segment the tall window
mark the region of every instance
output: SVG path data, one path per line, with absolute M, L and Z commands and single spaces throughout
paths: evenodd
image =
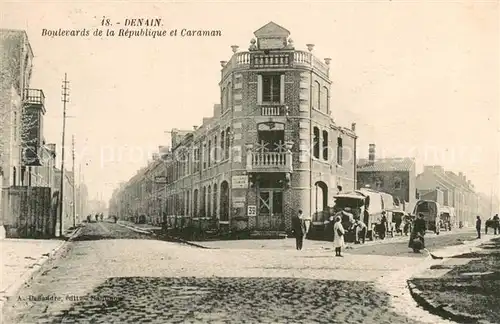
M 229 159 L 230 151 L 230 129 L 229 126 L 226 130 L 226 139 L 225 146 L 225 158 L 228 159 Z
M 222 88 L 221 97 L 222 108 L 222 112 L 225 112 L 227 109 L 227 104 L 228 106 L 227 99 L 227 90 L 226 88 Z
M 225 135 L 224 131 L 221 131 L 220 143 L 220 147 L 222 152 L 221 153 L 221 159 L 224 159 L 225 157 Z
M 220 162 L 219 161 L 218 150 L 218 146 L 217 135 L 215 135 L 214 140 L 214 163 Z
M 212 166 L 211 165 L 212 155 L 212 143 L 210 139 L 208 142 L 208 167 Z
M 319 150 L 320 140 L 319 138 L 320 134 L 319 129 L 316 127 L 314 127 L 313 132 L 313 137 L 314 135 L 313 142 L 313 155 L 315 158 L 319 158 L 319 156 L 320 148 Z
M 198 214 L 199 209 L 198 196 L 198 189 L 195 189 L 193 195 L 193 215 L 194 217 L 198 217 L 199 213 Z
M 227 104 L 226 110 L 232 107 L 232 87 L 230 82 L 227 86 L 226 91 L 227 98 L 226 101 L 226 106 Z
M 328 160 L 328 133 L 327 131 L 323 131 L 323 143 L 322 147 L 323 151 L 323 158 L 324 160 Z
M 203 145 L 203 158 L 202 156 L 203 162 L 203 169 L 206 169 L 207 167 L 207 145 L 205 142 Z
M 185 215 L 188 216 L 190 216 L 190 191 L 188 191 L 190 190 L 186 191 L 186 211 Z
M 215 219 L 217 216 L 217 184 L 214 184 L 213 189 L 213 212 L 212 214 Z
M 321 106 L 320 110 L 326 113 L 330 112 L 329 111 L 329 91 L 327 87 L 325 85 L 322 89 L 321 94 L 321 98 L 320 100 Z
M 207 195 L 207 200 L 206 198 L 207 204 L 207 213 L 206 217 L 211 217 L 212 215 L 211 205 L 212 199 L 211 190 L 211 186 L 208 186 Z
M 338 137 L 337 140 L 337 163 L 338 165 L 342 165 L 343 157 L 343 142 L 341 137 Z
M 318 81 L 314 81 L 312 87 L 312 96 L 311 100 L 312 108 L 315 109 L 319 110 L 320 108 L 318 105 L 320 101 L 320 85 Z
M 13 133 L 14 141 L 17 141 L 18 134 L 17 123 L 17 112 L 13 112 L 13 118 L 14 120 L 13 125 L 13 129 L 14 135 Z
M 314 85 L 315 83 L 314 90 L 316 92 L 313 103 L 313 107 L 321 111 L 321 87 L 319 82 L 315 80 Z
M 281 76 L 276 74 L 270 74 L 268 75 L 262 75 L 262 98 L 263 102 L 272 103 L 279 103 L 281 96 L 280 90 L 281 92 Z

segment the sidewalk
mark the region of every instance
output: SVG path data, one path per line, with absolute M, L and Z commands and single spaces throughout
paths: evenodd
M 43 264 L 57 253 L 65 244 L 69 240 L 79 232 L 79 227 L 69 232 L 65 233 L 64 238 L 60 239 L 0 239 L 1 264 L 0 273 L 0 311 L 6 299 L 15 295 L 21 286 L 32 278 L 36 274 Z
M 428 311 L 461 323 L 500 323 L 500 313 L 497 308 L 500 303 L 500 239 L 488 234 L 485 238 L 478 240 L 481 244 L 475 248 L 471 248 L 466 251 L 453 255 L 440 264 L 431 267 L 409 280 L 410 291 L 417 302 Z

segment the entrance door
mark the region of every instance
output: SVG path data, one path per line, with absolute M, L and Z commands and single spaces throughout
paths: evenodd
M 259 193 L 258 209 L 257 222 L 257 226 L 258 230 L 263 230 L 284 231 L 283 198 L 283 191 L 280 189 L 267 189 L 265 190 L 260 190 Z

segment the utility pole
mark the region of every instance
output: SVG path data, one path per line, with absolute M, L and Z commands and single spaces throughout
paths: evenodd
M 78 182 L 79 188 L 78 207 L 80 219 L 82 218 L 80 217 L 85 217 L 83 212 L 83 208 L 82 189 L 82 171 L 81 164 L 79 164 Z
M 73 226 L 75 229 L 76 225 L 76 187 L 75 182 L 76 184 L 75 156 L 75 137 L 76 136 L 72 135 L 72 164 L 73 182 L 72 180 L 73 188 L 73 203 L 72 207 L 73 211 Z
M 62 138 L 61 157 L 61 175 L 59 207 L 59 236 L 61 237 L 63 234 L 63 212 L 64 204 L 64 185 L 65 171 L 64 167 L 65 153 L 65 139 L 66 117 L 66 106 L 69 101 L 69 81 L 67 81 L 67 74 L 66 72 L 62 86 L 62 92 L 63 112 Z

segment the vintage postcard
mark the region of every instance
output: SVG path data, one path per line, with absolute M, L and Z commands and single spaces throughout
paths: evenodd
M 500 283 L 500 99 L 500 13 L 498 0 L 276 1 L 42 1 L 0 0 L 0 308 L 3 323 L 499 323 Z

